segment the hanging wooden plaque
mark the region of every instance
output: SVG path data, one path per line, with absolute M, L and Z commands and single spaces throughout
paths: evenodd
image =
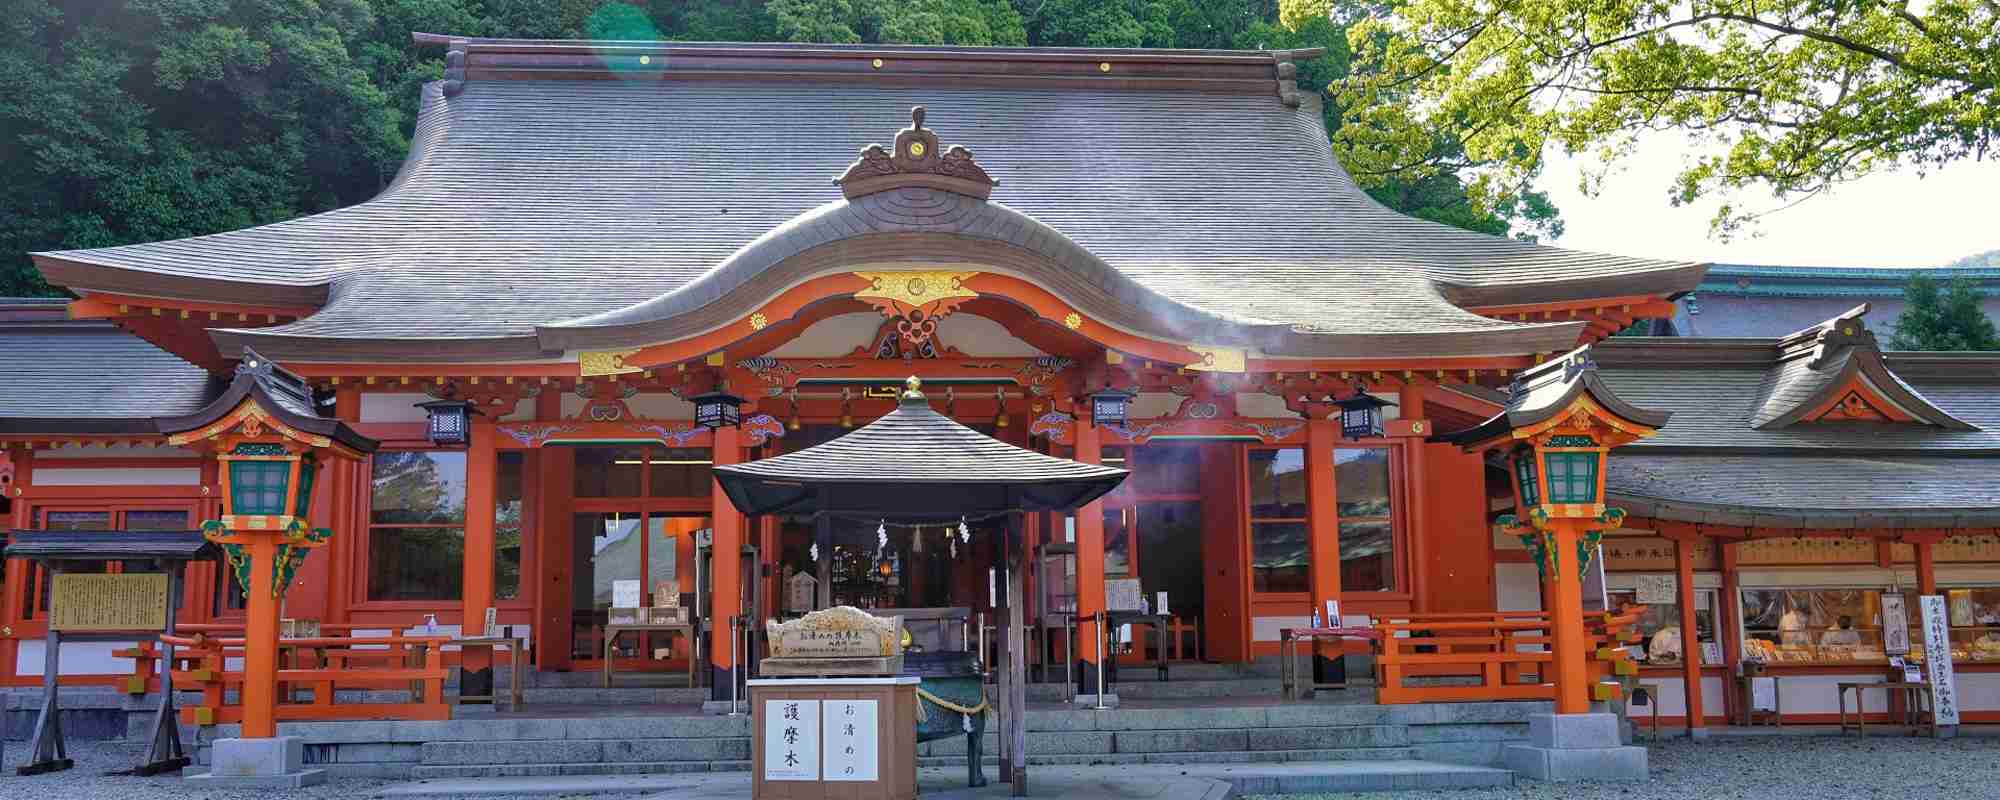
M 162 573 L 140 574 L 57 574 L 51 586 L 50 626 L 59 631 L 84 632 L 162 630 L 165 626 L 169 583 L 167 575 Z

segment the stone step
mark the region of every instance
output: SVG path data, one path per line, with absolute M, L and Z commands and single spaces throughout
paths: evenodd
M 713 738 L 651 739 L 577 739 L 534 741 L 430 742 L 423 745 L 422 763 L 426 765 L 563 764 L 595 763 L 735 760 L 750 758 L 750 740 L 746 737 L 717 737 Z
M 725 761 L 683 761 L 592 763 L 537 763 L 470 765 L 418 765 L 409 772 L 410 777 L 423 780 L 439 779 L 525 777 L 568 775 L 678 774 L 716 772 L 747 772 L 752 768 L 749 760 L 729 760 Z
M 1249 752 L 1209 752 L 1197 751 L 1074 755 L 1030 753 L 1027 760 L 1033 766 L 1078 766 L 1134 764 L 1243 764 L 1407 761 L 1415 756 L 1410 748 L 1351 748 Z M 687 761 L 689 760 L 588 763 L 524 763 L 461 765 L 422 765 L 415 767 L 410 776 L 420 779 L 483 778 L 574 775 L 672 774 L 749 771 L 752 763 L 747 760 Z M 923 756 L 918 758 L 918 767 L 963 768 L 963 757 Z M 983 761 L 991 776 L 998 765 L 997 758 L 989 755 Z
M 1333 794 L 1340 793 L 1508 787 L 1514 783 L 1514 773 L 1504 769 L 1416 760 L 1313 763 L 1258 764 L 1224 768 L 1213 768 L 1191 773 L 1228 781 L 1237 795 L 1298 794 Z

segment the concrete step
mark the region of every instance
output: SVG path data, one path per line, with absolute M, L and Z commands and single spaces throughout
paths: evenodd
M 1416 751 L 1411 748 L 1361 748 L 1240 752 L 1188 751 L 1175 752 L 1056 755 L 1029 753 L 1027 760 L 1032 765 L 1194 764 L 1214 764 L 1280 762 L 1309 762 L 1403 760 L 1415 758 Z M 963 756 L 919 756 L 919 767 L 944 767 L 963 766 Z M 989 753 L 984 759 L 985 764 L 997 765 L 997 757 Z

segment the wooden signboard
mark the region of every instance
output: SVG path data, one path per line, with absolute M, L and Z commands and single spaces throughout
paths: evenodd
M 1942 595 L 1925 595 L 1920 597 L 1921 621 L 1924 633 L 1925 665 L 1932 691 L 1935 722 L 1940 726 L 1956 726 L 1961 722 L 1956 698 L 1955 683 L 1945 599 Z
M 1636 602 L 1649 605 L 1669 605 L 1678 603 L 1677 590 L 1678 586 L 1677 575 L 1646 574 L 1637 576 L 1635 580 Z
M 158 631 L 166 627 L 169 579 L 165 573 L 125 574 L 77 574 L 57 574 L 52 582 L 50 625 L 55 630 L 69 632 Z

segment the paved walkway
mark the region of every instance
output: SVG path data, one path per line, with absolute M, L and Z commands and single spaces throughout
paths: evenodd
M 1178 800 L 1224 800 L 1239 793 L 1281 793 L 1485 787 L 1510 785 L 1513 775 L 1504 770 L 1413 761 L 1188 765 L 1150 765 L 1143 770 L 1125 766 L 1051 766 L 1030 768 L 1029 796 L 1088 800 L 1117 800 L 1155 798 Z M 737 800 L 750 797 L 750 775 L 742 773 L 674 775 L 566 776 L 433 780 L 394 784 L 374 793 L 381 798 L 572 796 L 603 794 L 646 797 L 650 800 Z M 964 787 L 962 768 L 925 768 L 918 771 L 921 795 L 930 800 L 982 800 L 1010 797 L 1010 786 L 996 782 L 975 790 Z

